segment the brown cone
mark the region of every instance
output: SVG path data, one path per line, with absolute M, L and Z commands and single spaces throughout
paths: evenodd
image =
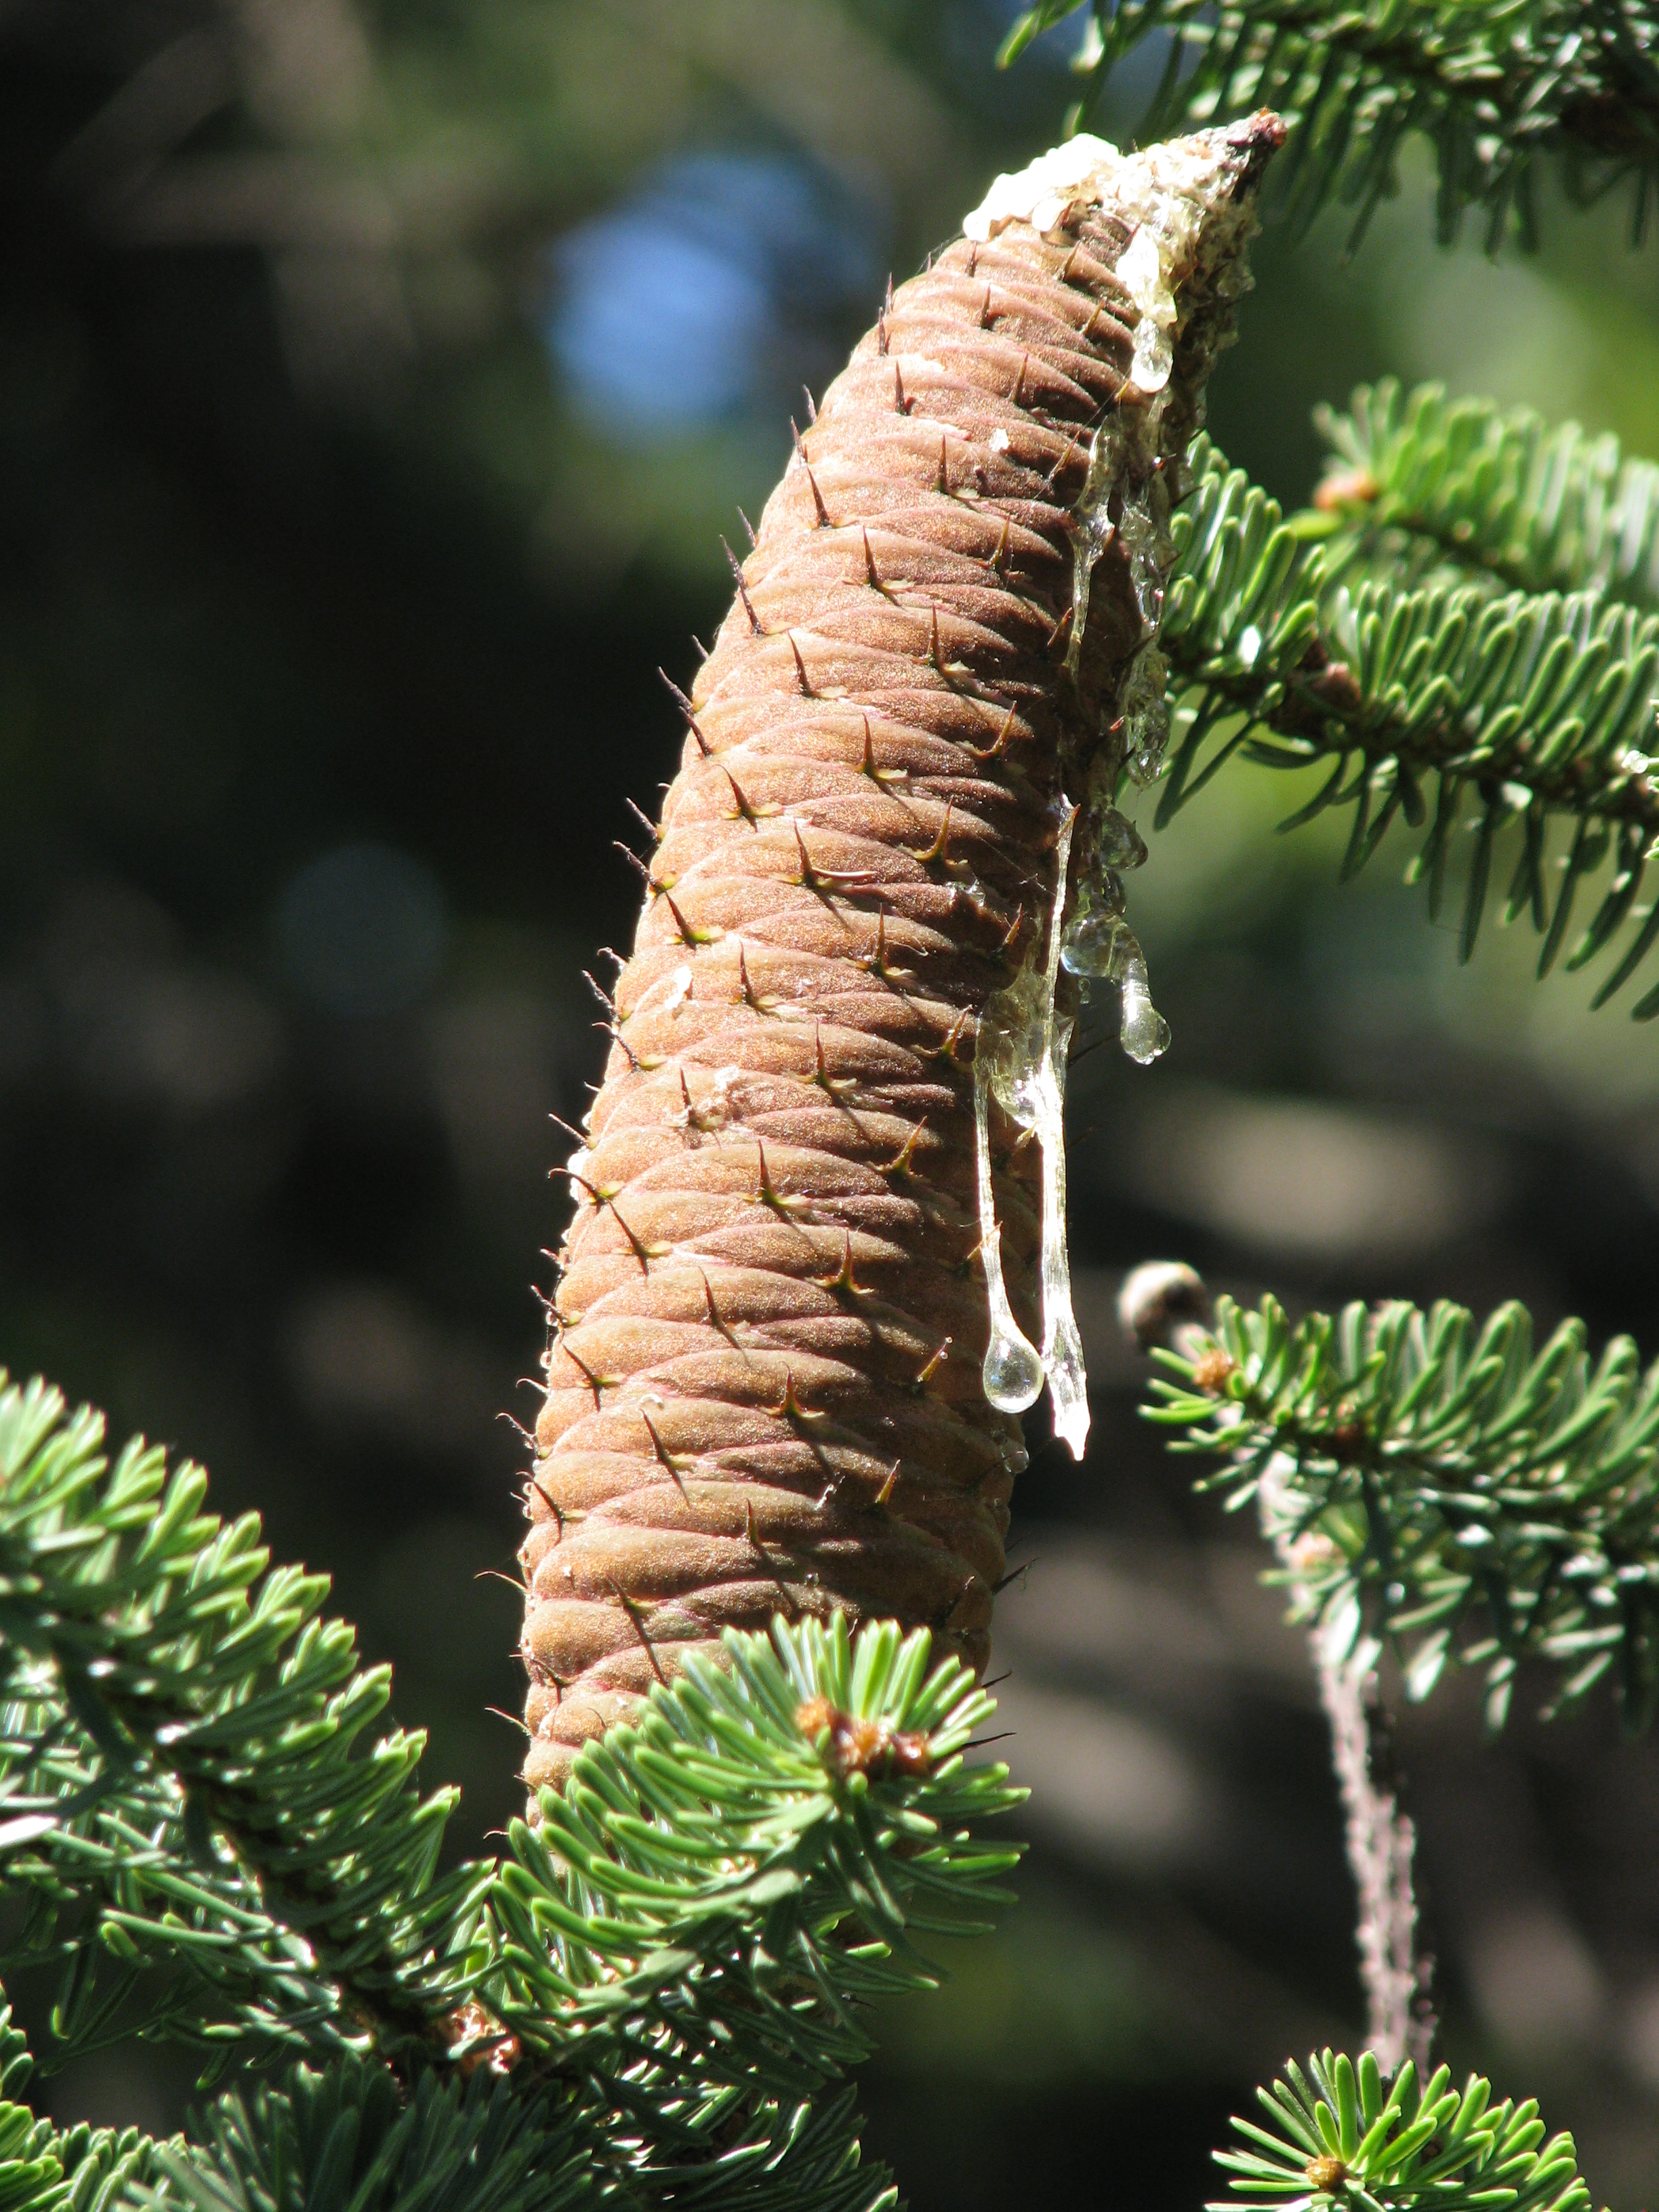
M 898 1618 L 982 1669 L 1022 1436 L 981 1389 L 988 1322 L 975 1186 L 972 1066 L 978 1014 L 1048 930 L 1062 789 L 1077 793 L 1142 629 L 1115 543 L 1096 568 L 1076 674 L 1066 671 L 1073 578 L 1068 513 L 1083 486 L 1094 428 L 1142 398 L 1130 380 L 1136 309 L 1113 269 L 1133 231 L 1109 209 L 1075 204 L 1046 235 L 1018 221 L 983 244 L 959 240 L 896 294 L 833 385 L 766 510 L 737 599 L 693 687 L 681 770 L 668 792 L 634 952 L 616 983 L 614 1045 L 578 1156 L 524 1544 L 530 1785 L 561 1784 L 576 1749 L 629 1710 L 695 1644 L 785 1613 Z M 1160 443 L 1173 460 L 1192 434 L 1238 283 L 1217 283 L 1201 249 L 1175 283 L 1182 314 Z M 1005 1267 L 1016 1317 L 1038 1337 L 1036 1152 L 994 1112 L 992 1146 Z M 1234 202 L 1248 195 L 1279 131 L 1267 118 L 1212 137 L 1238 150 Z

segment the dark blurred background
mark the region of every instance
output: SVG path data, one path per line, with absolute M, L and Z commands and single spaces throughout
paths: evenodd
M 517 1674 L 514 1486 L 543 1325 L 532 1295 L 562 1224 L 549 1170 L 600 1063 L 581 968 L 632 931 L 636 879 L 611 848 L 678 756 L 658 664 L 683 683 L 730 589 L 721 549 L 779 472 L 804 384 L 821 391 L 877 303 L 1006 167 L 1059 136 L 1079 26 L 1061 27 L 1007 76 L 992 61 L 1012 10 L 989 0 L 10 0 L 0 13 L 0 1357 L 207 1462 L 221 1510 L 260 1510 L 277 1554 L 327 1567 L 370 1655 L 395 1662 L 398 1717 L 430 1726 L 432 1775 L 465 1787 L 454 1847 L 477 1850 L 515 1807 Z M 1303 1650 L 1257 1583 L 1254 1538 L 1200 1500 L 1133 1413 L 1140 1379 L 1109 1318 L 1117 1276 L 1139 1257 L 1179 1253 L 1243 1291 L 1526 1299 L 1659 1347 L 1659 1040 L 1567 978 L 1533 984 L 1529 943 L 1491 934 L 1465 970 L 1385 853 L 1358 885 L 1336 886 L 1334 832 L 1270 833 L 1299 795 L 1261 772 L 1235 772 L 1157 841 L 1133 898 L 1175 1048 L 1149 1073 L 1097 1048 L 1079 1062 L 1071 1118 L 1073 1231 L 1097 1427 L 1082 1468 L 1034 1436 L 998 1645 L 1012 1766 L 1033 1789 L 1021 1903 L 991 1940 L 958 1948 L 947 1994 L 896 2010 L 866 2084 L 872 2146 L 896 2160 L 917 2211 L 1127 2198 L 1191 2209 L 1214 2188 L 1206 2154 L 1265 2069 L 1360 2026 L 1340 1834 Z M 1659 2146 L 1659 1765 L 1601 1710 L 1488 1747 L 1458 1686 L 1404 1723 L 1455 2061 L 1485 2065 L 1577 2132 L 1595 2197 L 1644 2203 Z M 1547 213 L 1536 259 L 1437 252 L 1419 149 L 1355 259 L 1334 217 L 1299 245 L 1274 231 L 1212 410 L 1223 446 L 1289 502 L 1304 498 L 1319 464 L 1308 410 L 1386 370 L 1536 404 L 1659 451 L 1659 264 L 1626 251 L 1619 214 Z M 63 2078 L 57 2109 L 168 2124 L 189 2087 L 171 2056 L 133 2047 Z M 1151 52 L 1104 123 L 1126 136 L 1162 58 Z

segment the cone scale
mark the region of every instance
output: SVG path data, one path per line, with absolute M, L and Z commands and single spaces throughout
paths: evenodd
M 1130 156 L 1080 140 L 996 185 L 957 240 L 893 295 L 827 394 L 766 508 L 733 603 L 689 696 L 681 767 L 665 799 L 633 952 L 617 978 L 609 1064 L 568 1173 L 574 1213 L 562 1254 L 524 1542 L 529 1784 L 559 1787 L 576 1753 L 722 1630 L 805 1613 L 896 1618 L 983 1669 L 1014 1477 L 1026 1459 L 1018 1417 L 987 1399 L 994 1275 L 1005 1286 L 1002 1352 L 1021 1337 L 1037 1358 L 1074 1444 L 1087 1423 L 1079 1356 L 1067 1352 L 1059 1103 L 1077 985 L 1056 963 L 1061 934 L 1097 893 L 1110 802 L 1139 743 L 1155 773 L 1160 533 L 1216 353 L 1231 336 L 1259 173 L 1282 133 L 1267 116 Z M 992 1203 L 976 1173 L 975 1060 Z

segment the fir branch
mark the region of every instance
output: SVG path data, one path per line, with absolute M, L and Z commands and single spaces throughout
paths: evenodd
M 1333 533 L 1325 548 L 1328 570 L 1338 574 L 1350 560 L 1377 574 L 1385 563 L 1395 583 L 1474 578 L 1529 592 L 1590 592 L 1650 613 L 1659 609 L 1659 464 L 1624 456 L 1611 433 L 1592 438 L 1574 422 L 1551 427 L 1528 409 L 1504 410 L 1482 398 L 1450 399 L 1437 384 L 1406 392 L 1391 379 L 1355 390 L 1346 415 L 1321 406 L 1315 419 L 1334 454 L 1314 501 Z
M 830 1622 L 775 1623 L 770 1639 L 727 1632 L 720 1662 L 693 1655 L 683 1677 L 654 1691 L 638 1726 L 620 1727 L 580 1753 L 563 1794 L 543 1793 L 540 1829 L 515 1826 L 493 1907 L 502 1937 L 484 2000 L 518 2037 L 562 2069 L 617 2078 L 644 2064 L 652 2083 L 678 2083 L 685 2128 L 706 2132 L 702 2082 L 802 2096 L 860 2060 L 871 2047 L 855 2008 L 872 1996 L 935 1985 L 939 1971 L 914 1946 L 915 1932 L 969 1932 L 963 1912 L 1004 1899 L 997 1881 L 1018 1859 L 1015 1848 L 975 1839 L 969 1828 L 1020 1802 L 1000 1765 L 966 1765 L 964 1750 L 994 1709 L 963 1665 L 950 1659 L 928 1673 L 929 1636 L 871 1623 L 853 1643 L 839 1614 Z
M 1624 187 L 1630 191 L 1632 237 L 1640 241 L 1659 184 L 1659 25 L 1641 0 L 1093 0 L 1094 31 L 1079 59 L 1090 75 L 1080 116 L 1096 107 L 1115 67 L 1149 35 L 1168 40 L 1159 87 L 1136 132 L 1141 142 L 1271 106 L 1291 126 L 1273 187 L 1279 205 L 1302 227 L 1332 201 L 1355 210 L 1350 244 L 1357 244 L 1380 201 L 1396 191 L 1399 149 L 1413 133 L 1430 139 L 1437 161 L 1437 235 L 1449 243 L 1467 208 L 1480 209 L 1489 251 L 1513 228 L 1525 245 L 1535 242 L 1535 173 L 1540 160 L 1553 160 L 1571 197 L 1583 204 Z M 1006 63 L 1041 32 L 1076 12 L 1081 0 L 1042 0 L 1020 17 L 1002 49 Z
M 1431 916 L 1440 912 L 1455 832 L 1466 818 L 1475 835 L 1462 894 L 1460 956 L 1470 957 L 1486 907 L 1498 834 L 1517 821 L 1522 833 L 1505 904 L 1506 920 L 1527 913 L 1543 939 L 1538 970 L 1547 972 L 1561 952 L 1582 885 L 1610 859 L 1606 893 L 1565 964 L 1577 969 L 1609 947 L 1626 922 L 1639 922 L 1592 1003 L 1604 1004 L 1635 972 L 1659 936 L 1659 910 L 1637 905 L 1659 829 L 1659 781 L 1649 756 L 1659 652 L 1659 617 L 1605 603 L 1595 592 L 1493 595 L 1488 586 L 1400 587 L 1396 580 L 1333 577 L 1324 553 L 1208 446 L 1195 451 L 1196 489 L 1173 521 L 1179 556 L 1159 638 L 1181 696 L 1170 768 L 1156 818 L 1161 827 L 1235 755 L 1278 769 L 1329 765 L 1323 788 L 1285 828 L 1334 805 L 1353 809 L 1343 876 L 1362 868 L 1398 817 L 1425 832 L 1410 877 L 1427 883 Z M 1659 1015 L 1659 988 L 1632 1007 L 1637 1019 Z M 1552 833 L 1559 822 L 1572 824 L 1563 850 L 1552 851 Z
M 965 1765 L 964 1753 L 994 1708 L 958 1660 L 928 1669 L 929 1634 L 872 1622 L 852 1639 L 840 1613 L 831 1622 L 775 1620 L 769 1638 L 727 1631 L 718 1650 L 689 1656 L 684 1674 L 653 1690 L 636 1723 L 616 1726 L 578 1755 L 562 1792 L 542 1792 L 539 1827 L 517 1823 L 489 1905 L 490 1965 L 478 1982 L 483 2002 L 526 2057 L 515 2078 L 570 2082 L 597 2139 L 637 2144 L 627 2190 L 731 2212 L 789 2212 L 802 2201 L 842 2212 L 877 2212 L 894 2197 L 884 2170 L 860 2165 L 853 2100 L 822 2094 L 872 2049 L 860 2008 L 873 1996 L 936 1986 L 940 1972 L 915 1946 L 918 1934 L 973 1931 L 972 1913 L 1005 1897 L 998 1881 L 1018 1857 L 1016 1847 L 976 1839 L 969 1828 L 1021 1800 L 1000 1765 Z
M 697 2165 L 654 2155 L 637 2141 L 621 2145 L 595 2131 L 596 2115 L 556 2088 L 480 2069 L 465 2082 L 427 2070 L 407 2090 L 389 2069 L 348 2055 L 319 2069 L 295 2066 L 281 2083 L 230 2093 L 191 2121 L 191 2139 L 161 2148 L 125 2188 L 126 2212 L 581 2212 L 581 2208 L 665 2203 L 688 2212 L 888 2212 L 896 2195 L 882 2167 L 861 2164 L 852 2092 L 781 2111 L 738 2105 L 726 2113 L 725 2142 Z M 58 2212 L 48 2203 L 19 2208 L 19 2212 Z
M 109 2130 L 79 2124 L 60 2133 L 49 2121 L 39 2119 L 25 2106 L 0 2102 L 0 2202 L 4 2212 L 116 2212 L 155 2169 L 156 2147 L 137 2129 Z
M 1269 2126 L 1236 2118 L 1232 2125 L 1247 2148 L 1216 2153 L 1216 2160 L 1232 2175 L 1232 2197 L 1206 2212 L 1297 2204 L 1321 2209 L 1358 2203 L 1370 2212 L 1468 2212 L 1498 2204 L 1508 2212 L 1588 2212 L 1592 2199 L 1579 2176 L 1571 2136 L 1547 2136 L 1534 2101 L 1492 2103 L 1489 2081 L 1472 2075 L 1460 2093 L 1443 2065 L 1419 2089 L 1417 2069 L 1408 2061 L 1389 2085 L 1371 2053 L 1354 2061 L 1325 2051 L 1256 2094 Z
M 12 2025 L 10 2008 L 0 1997 L 0 2212 L 112 2212 L 142 2186 L 155 2172 L 155 2146 L 137 2130 L 96 2129 L 82 2123 L 62 2131 L 16 2100 L 31 2075 L 33 2063 L 21 2033 Z
M 848 2089 L 794 2102 L 748 2098 L 729 2089 L 721 2101 L 718 2122 L 706 2131 L 711 2148 L 693 2140 L 690 2158 L 677 2148 L 641 2159 L 629 2172 L 621 2193 L 635 2201 L 649 2197 L 672 2205 L 680 2212 L 894 2212 L 898 2191 L 883 2164 L 862 2162 L 854 2091 Z
M 0 1387 L 0 1863 L 7 1889 L 32 1894 L 20 1954 L 68 1958 L 58 2023 L 67 2046 L 117 2033 L 122 2001 L 160 1961 L 182 1971 L 192 1986 L 159 1999 L 149 2027 L 222 2048 L 289 2041 L 313 2047 L 420 2040 L 465 1992 L 465 1976 L 444 1950 L 480 1901 L 489 1870 L 467 1867 L 438 1880 L 434 1861 L 453 1792 L 421 1798 L 414 1774 L 422 1740 L 395 1731 L 362 1752 L 359 1740 L 387 1702 L 389 1670 L 361 1668 L 349 1626 L 318 1618 L 325 1579 L 267 1565 L 252 1516 L 228 1526 L 201 1510 L 206 1477 L 135 1441 L 109 1465 L 100 1415 L 67 1414 L 60 1395 L 39 1382 Z M 100 1965 L 114 1968 L 114 1986 L 98 1990 Z
M 149 2212 L 571 2212 L 600 2200 L 592 2144 L 572 2114 L 483 2070 L 465 2084 L 425 2071 L 407 2094 L 392 2071 L 348 2055 L 319 2070 L 295 2067 L 280 2086 L 266 2084 L 222 2097 L 193 2124 L 194 2142 L 162 2149 L 150 2185 L 129 2191 L 129 2203 Z
M 1209 1342 L 1156 1355 L 1165 1371 L 1148 1417 L 1183 1431 L 1178 1449 L 1216 1455 L 1224 1465 L 1205 1486 L 1263 1503 L 1269 1535 L 1285 1543 L 1304 1610 L 1314 1620 L 1389 1638 L 1400 1651 L 1409 1694 L 1425 1698 L 1449 1660 L 1485 1668 L 1490 1723 L 1502 1724 L 1522 1658 L 1543 1661 L 1557 1676 L 1553 1710 L 1569 1706 L 1609 1674 L 1630 1729 L 1647 1725 L 1659 1699 L 1659 1366 L 1642 1373 L 1632 1341 L 1617 1337 L 1592 1365 L 1582 1323 L 1565 1322 L 1534 1358 L 1529 1316 L 1520 1304 L 1504 1305 L 1478 1328 L 1467 1310 L 1443 1301 L 1426 1313 L 1403 1303 L 1310 1316 L 1293 1326 L 1271 1297 L 1250 1312 L 1221 1298 Z
M 776 1622 L 770 1638 L 736 1633 L 576 1760 L 565 1796 L 543 1795 L 541 1828 L 516 1825 L 507 1860 L 433 1877 L 436 1804 L 416 1791 L 417 1741 L 394 1733 L 363 1753 L 356 1741 L 385 1702 L 385 1670 L 358 1671 L 349 1629 L 318 1621 L 319 1580 L 267 1567 L 252 1520 L 228 1528 L 202 1510 L 204 1477 L 137 1443 L 107 1463 L 101 1420 L 39 1383 L 0 1390 L 0 1881 L 26 1908 L 14 1958 L 68 1961 L 58 2017 L 61 2048 L 82 2049 L 130 2031 L 131 1999 L 149 2006 L 141 2027 L 256 2062 L 287 2044 L 325 2059 L 324 2070 L 216 2107 L 201 2153 L 170 2153 L 147 2201 L 212 2212 L 271 2205 L 313 2166 L 322 2177 L 307 2203 L 347 2186 L 325 2147 L 352 2112 L 367 2166 L 340 2203 L 413 2205 L 399 2144 L 428 2143 L 434 2203 L 514 2212 L 513 2173 L 570 2174 L 605 2193 L 726 2212 L 781 2212 L 803 2201 L 866 2212 L 892 2201 L 887 2176 L 861 2164 L 851 2096 L 819 2096 L 871 2047 L 858 2010 L 871 1996 L 937 1981 L 916 1936 L 969 1925 L 1018 1854 L 968 1828 L 1018 1802 L 1002 1768 L 963 1760 L 993 1705 L 957 1660 L 930 1670 L 927 1632 Z M 480 2069 L 499 2076 L 546 2137 L 526 2165 L 495 2092 L 459 2087 Z M 484 2161 L 504 2193 L 461 2185 L 471 2148 L 501 2140 Z M 576 2201 L 563 2184 L 523 2203 Z

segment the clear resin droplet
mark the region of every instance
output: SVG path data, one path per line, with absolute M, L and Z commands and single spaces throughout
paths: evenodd
M 1095 829 L 1095 849 L 1097 860 L 1109 870 L 1134 869 L 1145 864 L 1148 849 L 1134 824 L 1113 807 L 1108 805 Z
M 1124 963 L 1120 1041 L 1126 1054 L 1139 1064 L 1147 1064 L 1159 1057 L 1172 1040 L 1169 1024 L 1157 1011 L 1151 1000 L 1145 961 L 1137 954 Z
M 1073 1312 L 1066 1243 L 1064 1142 L 1065 1070 L 1072 1024 L 1055 1016 L 1055 995 L 1065 943 L 1063 918 L 1076 811 L 1067 809 L 1056 837 L 1054 893 L 1045 939 L 1032 947 L 1014 981 L 988 1003 L 975 1048 L 975 1128 L 981 1228 L 990 1312 L 990 1342 L 981 1374 L 987 1398 L 1002 1410 L 1017 1412 L 1035 1401 L 1047 1374 L 1056 1431 L 1080 1458 L 1088 1426 L 1086 1382 L 1081 1344 Z M 1037 1138 L 1042 1186 L 1040 1272 L 1044 1321 L 1043 1351 L 1039 1356 L 1014 1323 L 1003 1279 L 989 1158 L 988 1116 L 993 1097 L 1004 1114 Z
M 1039 1127 L 1043 1182 L 1042 1267 L 1044 1316 L 1042 1360 L 1049 1382 L 1054 1434 L 1067 1444 L 1075 1460 L 1082 1460 L 1090 1423 L 1085 1362 L 1073 1306 L 1066 1231 L 1066 1194 L 1063 1117 L 1063 1075 L 1072 1031 L 1071 1021 L 1054 1023 L 1048 1062 L 1051 1079 Z M 1058 913 L 1053 935 L 1060 935 Z
M 1017 1326 L 1008 1298 L 1000 1260 L 1000 1231 L 995 1217 L 988 1138 L 988 1119 L 991 1091 L 989 1055 L 976 1053 L 975 1077 L 975 1138 L 981 1257 L 988 1287 L 990 1337 L 981 1372 L 987 1401 L 1000 1411 L 1018 1413 L 1035 1402 L 1043 1386 L 1044 1371 L 1041 1357 Z
M 981 1369 L 982 1385 L 988 1402 L 998 1410 L 1017 1414 L 1034 1404 L 1042 1390 L 1046 1373 L 1041 1356 L 1024 1336 L 1008 1312 L 1000 1328 L 994 1318 L 993 1332 Z
M 1067 642 L 1066 665 L 1073 680 L 1078 676 L 1087 622 L 1092 572 L 1117 532 L 1109 513 L 1109 503 L 1126 465 L 1127 438 L 1120 417 L 1109 416 L 1094 434 L 1084 486 L 1070 513 L 1070 526 L 1073 550 L 1073 622 Z
M 1126 676 L 1120 702 L 1126 768 L 1133 781 L 1143 786 L 1155 780 L 1161 770 L 1171 721 L 1165 697 L 1168 665 L 1155 645 L 1147 644 L 1135 656 Z
M 1121 942 L 1128 933 L 1119 912 L 1097 910 L 1077 916 L 1067 927 L 1062 948 L 1062 962 L 1068 972 L 1083 979 L 1109 980 L 1115 976 L 1121 964 Z

